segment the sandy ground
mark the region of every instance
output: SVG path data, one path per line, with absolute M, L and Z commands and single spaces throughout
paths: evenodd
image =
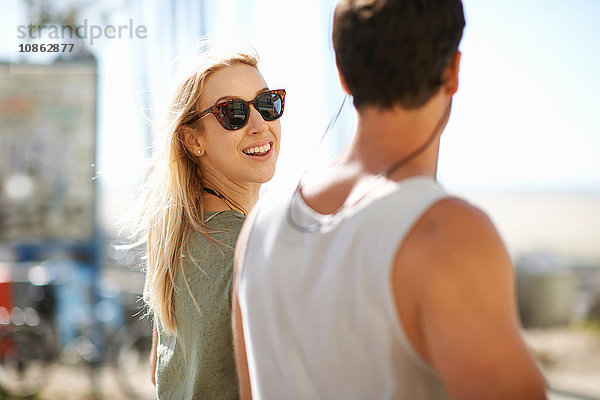
M 138 397 L 130 396 L 118 382 L 117 374 L 112 368 L 102 367 L 96 371 L 93 378 L 90 369 L 83 365 L 69 365 L 57 363 L 53 365 L 47 383 L 35 399 L 44 400 L 104 400 L 135 399 L 145 400 L 155 399 L 154 388 L 149 380 L 147 368 L 142 368 L 137 372 L 129 377 L 129 382 L 135 382 Z
M 551 387 L 563 391 L 580 394 L 580 397 L 565 395 L 558 392 L 550 392 L 549 400 L 600 399 L 600 332 L 575 328 L 562 328 L 560 329 L 549 329 L 529 330 L 524 333 L 525 339 L 539 361 Z M 100 367 L 92 381 L 90 371 L 85 364 L 74 364 L 56 363 L 52 367 L 47 383 L 36 398 L 40 400 L 108 400 L 131 399 L 119 384 L 115 371 L 108 367 Z M 128 373 L 129 381 L 134 383 L 142 395 L 139 399 L 154 399 L 153 386 L 149 383 L 147 365 L 141 361 L 138 367 Z
M 551 387 L 556 389 L 580 394 L 582 398 L 600 399 L 600 331 L 580 328 L 565 328 L 561 329 L 547 329 L 529 330 L 525 332 L 525 339 L 539 361 L 542 368 Z M 570 397 L 555 397 L 561 399 Z
M 136 397 L 129 396 L 118 383 L 116 373 L 110 368 L 104 367 L 97 371 L 93 381 L 90 371 L 85 366 L 61 365 L 56 365 L 53 369 L 48 383 L 44 390 L 39 393 L 38 399 L 48 399 L 77 400 L 81 399 L 90 400 L 128 399 Z M 155 399 L 154 387 L 150 384 L 147 373 L 137 379 L 140 392 L 146 393 L 146 396 L 138 397 L 140 399 Z

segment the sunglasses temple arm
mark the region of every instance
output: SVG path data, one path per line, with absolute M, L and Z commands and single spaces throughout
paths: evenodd
M 200 114 L 193 118 L 188 122 L 185 124 L 187 125 L 191 124 L 195 122 L 200 119 L 201 119 L 207 115 L 212 111 L 212 107 L 210 108 L 205 110 L 200 113 Z

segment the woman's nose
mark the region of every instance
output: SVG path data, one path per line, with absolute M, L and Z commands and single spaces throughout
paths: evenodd
M 264 132 L 268 130 L 268 126 L 266 122 L 258 111 L 255 107 L 251 106 L 250 111 L 248 125 L 250 133 L 260 133 Z

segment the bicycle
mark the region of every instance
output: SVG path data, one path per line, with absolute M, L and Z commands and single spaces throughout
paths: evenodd
M 152 346 L 152 322 L 147 318 L 140 317 L 140 311 L 137 305 L 138 293 L 123 293 L 123 313 L 126 317 L 125 325 L 115 332 L 108 344 L 109 362 L 115 374 L 120 387 L 131 399 L 139 400 L 146 399 L 155 399 L 155 388 L 151 385 L 148 375 L 148 362 Z

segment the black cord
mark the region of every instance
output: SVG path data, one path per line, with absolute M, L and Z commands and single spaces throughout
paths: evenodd
M 397 161 L 393 164 L 387 169 L 381 173 L 382 176 L 387 177 L 395 171 L 415 158 L 428 148 L 431 143 L 438 135 L 440 130 L 447 122 L 449 118 L 451 110 L 452 104 L 452 98 L 448 104 L 447 108 L 429 137 L 423 145 L 410 154 L 404 158 Z
M 225 200 L 225 197 L 219 193 L 218 193 L 214 190 L 213 189 L 204 187 L 202 190 L 204 192 L 208 193 L 217 197 L 221 199 Z
M 446 109 L 428 138 L 420 147 L 405 157 L 395 162 L 389 167 L 377 175 L 376 178 L 382 177 L 386 178 L 398 169 L 405 165 L 419 155 L 428 148 L 434 139 L 439 135 L 441 130 L 448 120 L 450 115 L 452 103 L 451 98 Z M 287 216 L 287 220 L 290 225 L 297 230 L 303 233 L 314 233 L 320 230 L 324 223 L 320 222 L 315 223 L 308 226 L 302 226 L 293 219 L 292 212 L 293 201 L 288 205 Z M 294 193 L 294 196 L 301 196 L 301 178 Z M 352 203 L 352 206 L 365 198 L 372 188 L 364 193 L 359 199 Z M 332 214 L 332 216 L 338 215 L 342 210 L 346 209 L 349 205 L 344 205 Z M 333 120 L 334 123 L 340 113 L 344 103 L 342 103 L 342 106 Z M 330 123 L 325 132 L 329 130 L 332 124 Z

